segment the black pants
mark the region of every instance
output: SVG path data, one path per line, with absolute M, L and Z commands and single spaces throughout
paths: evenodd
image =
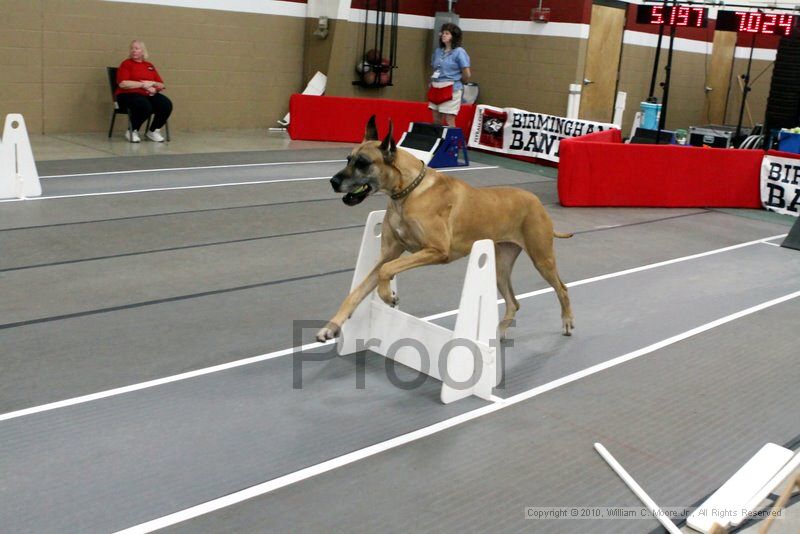
M 169 98 L 160 93 L 157 93 L 151 96 L 146 96 L 134 93 L 123 93 L 116 96 L 120 108 L 126 108 L 130 110 L 133 130 L 138 130 L 145 121 L 153 114 L 153 118 L 150 125 L 150 131 L 163 127 L 172 112 L 172 103 Z

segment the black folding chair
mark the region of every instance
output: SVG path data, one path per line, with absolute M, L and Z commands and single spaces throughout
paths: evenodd
M 115 67 L 107 67 L 107 73 L 111 91 L 113 106 L 108 137 L 111 138 L 117 114 L 125 114 L 128 119 L 128 127 L 129 135 L 132 135 L 132 122 L 129 109 L 120 105 L 117 101 L 115 93 L 117 88 L 116 74 L 118 69 Z M 165 123 L 166 142 L 170 140 L 169 128 L 168 123 Z M 149 130 L 151 119 L 149 116 L 146 125 L 146 130 Z

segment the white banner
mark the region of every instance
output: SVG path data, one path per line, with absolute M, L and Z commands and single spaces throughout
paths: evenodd
M 760 181 L 761 201 L 764 208 L 783 214 L 797 216 L 800 212 L 800 159 L 787 158 L 765 155 L 762 161 Z
M 498 108 L 480 104 L 477 108 L 468 143 L 471 147 L 509 154 L 539 158 L 557 162 L 559 158 L 559 140 L 569 137 L 576 137 L 617 127 L 612 124 L 595 122 L 576 119 L 570 119 L 512 108 Z

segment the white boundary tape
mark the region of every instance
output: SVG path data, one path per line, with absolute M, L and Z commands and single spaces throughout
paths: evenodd
M 347 160 L 342 159 L 336 159 L 332 160 L 291 161 L 281 162 L 256 163 L 246 164 L 236 164 L 186 167 L 145 169 L 84 173 L 40 176 L 41 179 L 64 178 L 69 178 L 91 176 L 101 176 L 123 174 L 156 173 L 161 172 L 173 172 L 233 168 L 255 167 L 270 166 L 295 165 L 329 163 L 340 163 Z
M 29 200 L 49 200 L 116 195 L 184 190 L 240 186 L 309 181 L 330 180 L 330 176 L 294 178 L 223 183 L 188 186 L 183 186 L 127 190 L 111 191 L 77 194 L 45 196 L 26 199 Z M 477 170 L 486 170 L 499 168 L 496 166 L 484 166 L 482 167 L 467 167 L 440 169 L 441 172 L 463 172 Z M 1 199 L 0 203 L 9 202 L 17 202 L 21 200 L 17 198 L 11 198 L 9 199 Z M 60 179 L 68 176 L 59 176 Z

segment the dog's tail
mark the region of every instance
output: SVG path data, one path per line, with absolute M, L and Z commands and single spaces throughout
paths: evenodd
M 563 233 L 557 232 L 553 232 L 554 237 L 564 239 L 573 237 L 574 233 Z

